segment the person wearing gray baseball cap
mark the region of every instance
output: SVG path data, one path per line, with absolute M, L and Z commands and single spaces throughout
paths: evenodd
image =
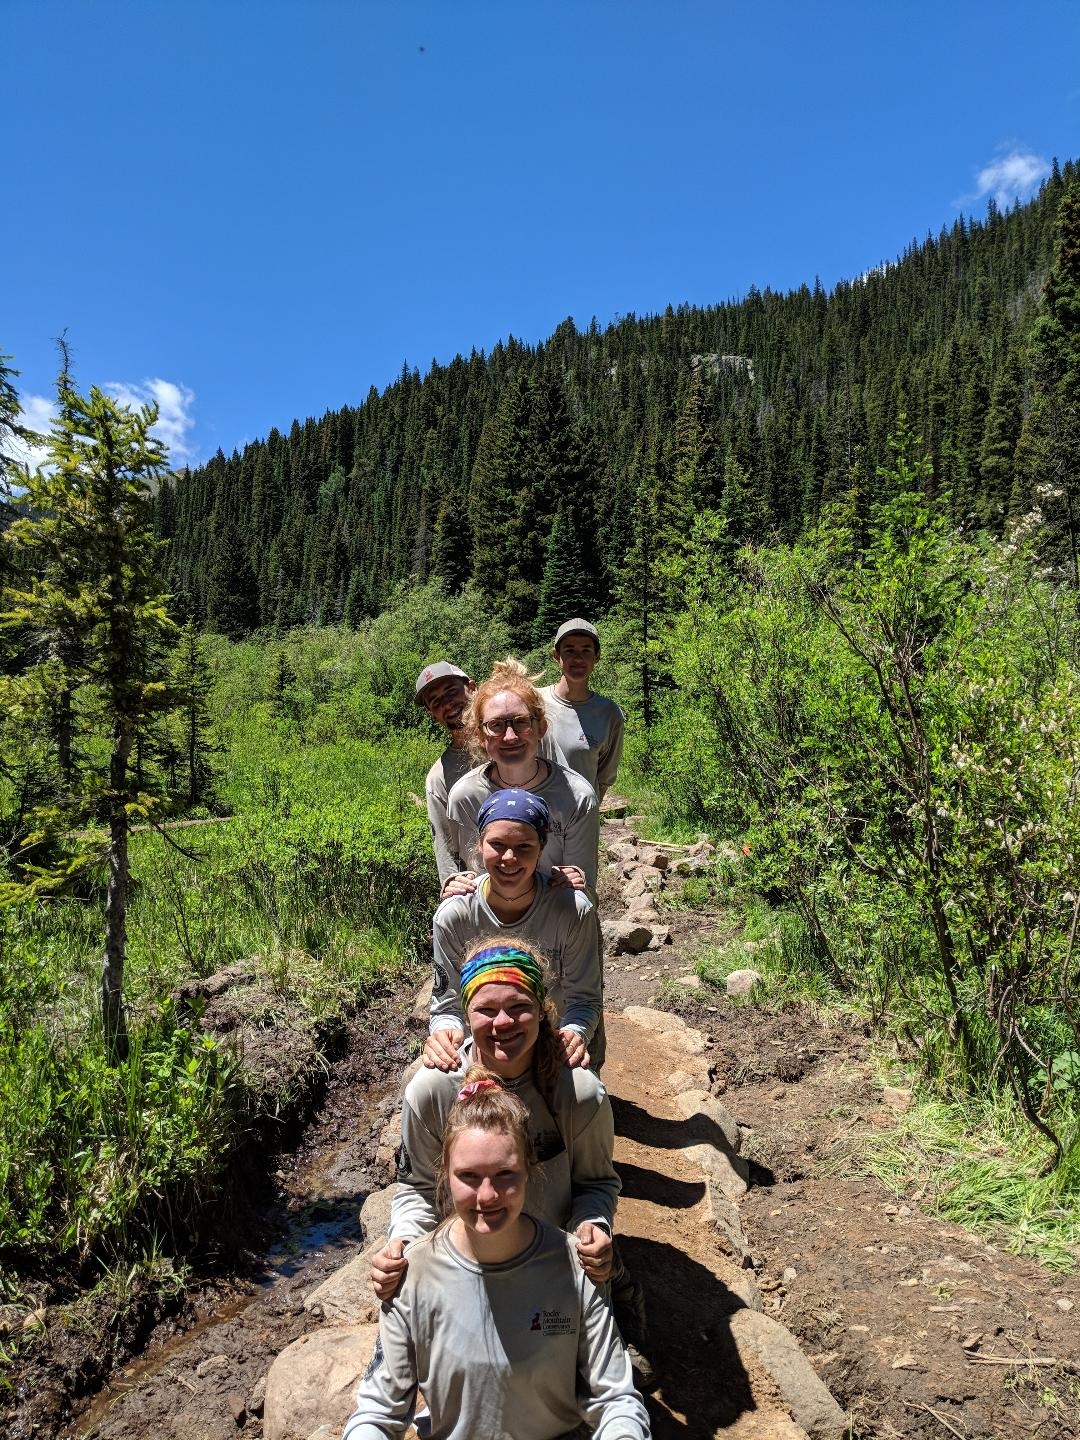
M 560 680 L 541 690 L 550 727 L 568 765 L 590 782 L 600 801 L 615 780 L 622 752 L 624 725 L 623 712 L 613 700 L 591 691 L 588 683 L 600 656 L 600 638 L 597 629 L 587 620 L 576 616 L 560 626 L 555 636 L 552 653 L 560 671 Z
M 476 688 L 475 682 L 459 667 L 447 661 L 437 661 L 423 669 L 417 678 L 415 690 L 415 704 L 425 709 L 432 720 L 449 731 L 451 742 L 431 767 L 425 781 L 425 799 L 441 887 L 458 868 L 456 856 L 456 838 L 447 814 L 447 797 L 452 786 L 469 771 L 475 763 L 466 743 L 463 714 L 470 695 Z

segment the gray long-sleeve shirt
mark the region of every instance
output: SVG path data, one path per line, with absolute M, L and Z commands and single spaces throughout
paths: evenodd
M 569 701 L 558 696 L 553 685 L 541 689 L 550 730 L 566 758 L 566 764 L 589 781 L 598 795 L 614 784 L 621 758 L 624 728 L 624 715 L 619 706 L 609 698 L 591 692 L 584 701 Z
M 540 868 L 547 872 L 555 865 L 576 865 L 582 869 L 589 889 L 596 890 L 600 820 L 596 795 L 590 783 L 575 771 L 557 763 L 551 763 L 548 777 L 531 791 L 545 800 L 551 816 L 551 826 L 540 862 Z M 471 771 L 453 786 L 448 799 L 448 814 L 455 837 L 459 871 L 470 869 L 475 865 L 479 847 L 477 817 L 481 804 L 500 787 L 491 778 L 491 763 Z
M 345 1426 L 343 1440 L 396 1440 L 407 1432 L 420 1388 L 431 1412 L 431 1440 L 559 1440 L 585 1419 L 597 1440 L 650 1440 L 648 1413 L 633 1385 L 630 1363 L 606 1301 L 584 1274 L 565 1234 L 538 1220 L 533 1240 L 521 1254 L 504 1264 L 480 1265 L 457 1252 L 446 1230 L 408 1247 L 409 1270 L 397 1296 L 382 1307 L 379 1342 L 357 1397 L 357 1407 Z
M 612 1233 L 620 1182 L 613 1164 L 614 1130 L 612 1108 L 604 1086 L 591 1070 L 561 1068 L 550 1109 L 535 1085 L 532 1073 L 502 1083 L 526 1105 L 529 1113 L 529 1132 L 537 1162 L 536 1172 L 530 1176 L 526 1197 L 526 1211 L 572 1232 L 584 1221 L 599 1222 Z M 432 1231 L 440 1219 L 435 1201 L 436 1174 L 447 1118 L 470 1065 L 477 1059 L 471 1039 L 465 1041 L 458 1070 L 449 1073 L 422 1067 L 407 1085 L 402 1108 L 401 1147 L 398 1153 L 397 1183 L 392 1203 L 388 1237 L 410 1239 Z
M 460 997 L 460 968 L 469 945 L 490 936 L 512 935 L 527 940 L 547 959 L 549 972 L 548 993 L 558 1012 L 560 1028 L 575 1028 L 588 1043 L 595 1034 L 602 1012 L 602 980 L 595 909 L 585 891 L 561 887 L 552 889 L 545 875 L 538 873 L 536 897 L 526 914 L 505 925 L 493 913 L 486 897 L 487 875 L 470 894 L 449 897 L 438 906 L 433 921 L 434 981 L 429 1020 L 429 1030 L 467 1028 Z
M 441 887 L 452 874 L 459 870 L 456 853 L 456 838 L 447 813 L 447 803 L 450 789 L 476 764 L 468 748 L 449 746 L 433 764 L 425 779 L 425 799 Z

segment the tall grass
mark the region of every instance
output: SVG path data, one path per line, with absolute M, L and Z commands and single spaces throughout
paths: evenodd
M 406 966 L 426 933 L 436 886 L 424 812 L 412 801 L 436 747 L 417 732 L 377 744 L 344 738 L 306 747 L 256 709 L 233 734 L 221 787 L 235 814 L 217 823 L 133 836 L 126 996 L 133 1046 L 125 1062 L 110 1065 L 99 1038 L 95 993 L 102 933 L 101 889 L 2 915 L 0 928 L 0 1266 L 128 1262 L 160 1248 L 180 1255 L 204 1237 L 229 1159 L 243 1140 L 251 1118 L 241 1062 L 228 1048 L 180 1023 L 168 995 L 185 980 L 240 964 L 310 1023 L 361 1001 Z

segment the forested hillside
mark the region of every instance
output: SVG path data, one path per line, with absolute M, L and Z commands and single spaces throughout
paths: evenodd
M 305 421 L 181 475 L 161 491 L 156 523 L 171 545 L 168 583 L 200 625 L 235 637 L 259 627 L 360 622 L 383 609 L 399 583 L 440 579 L 452 592 L 472 578 L 492 600 L 518 646 L 537 644 L 566 612 L 602 610 L 621 595 L 627 603 L 702 507 L 719 512 L 726 542 L 793 540 L 817 519 L 825 503 L 848 496 L 863 519 L 879 493 L 878 469 L 888 463 L 887 437 L 903 411 L 931 457 L 929 483 L 957 528 L 1001 534 L 1009 516 L 1026 513 L 1048 466 L 1030 420 L 1039 379 L 1029 343 L 1053 256 L 1058 205 L 1077 167 L 1056 169 L 1032 204 L 974 222 L 962 218 L 897 259 L 828 292 L 818 283 L 787 294 L 753 290 L 742 300 L 580 328 L 569 318 L 539 347 L 508 341 L 421 373 L 405 366 L 398 381 L 358 405 Z M 1071 517 L 1044 505 L 1049 525 L 1071 533 Z

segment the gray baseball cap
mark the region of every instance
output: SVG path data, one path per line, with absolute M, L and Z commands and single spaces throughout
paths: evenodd
M 417 679 L 415 689 L 415 702 L 419 707 L 424 704 L 422 697 L 424 690 L 434 681 L 445 678 L 459 678 L 467 682 L 470 678 L 462 669 L 448 662 L 440 661 L 427 666 L 420 674 Z
M 585 619 L 579 617 L 567 621 L 559 628 L 554 638 L 553 647 L 557 649 L 562 639 L 571 634 L 582 634 L 591 637 L 594 641 L 598 651 L 600 647 L 600 638 L 597 629 Z

